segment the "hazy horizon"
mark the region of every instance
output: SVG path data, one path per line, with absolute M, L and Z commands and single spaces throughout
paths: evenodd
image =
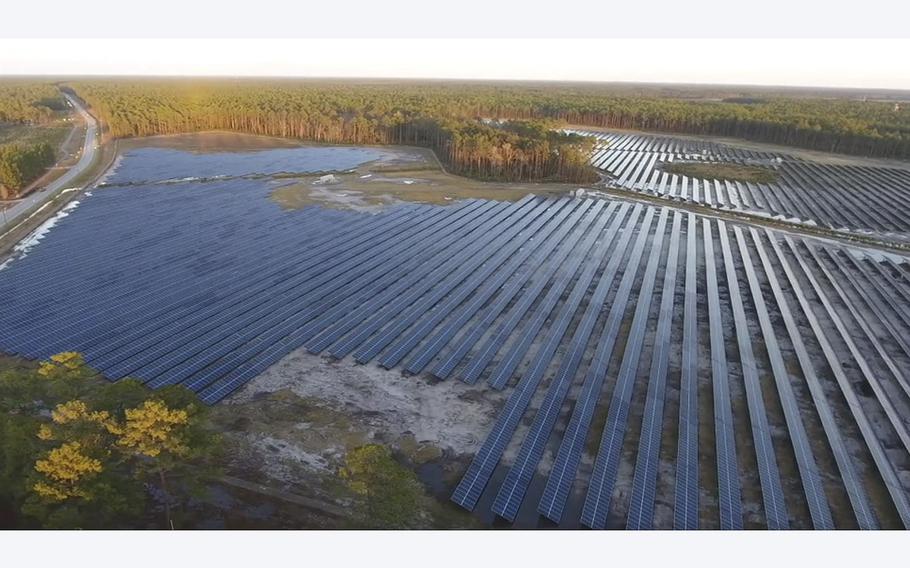
M 711 87 L 804 88 L 910 91 L 910 77 L 902 56 L 910 45 L 907 40 L 701 40 L 685 39 L 663 40 L 624 39 L 604 40 L 452 40 L 388 39 L 222 40 L 7 40 L 0 40 L 0 76 L 96 76 L 292 79 L 515 81 L 669 85 Z
M 0 71 L 0 78 L 11 79 L 29 79 L 42 78 L 54 80 L 85 79 L 127 79 L 140 80 L 144 79 L 199 80 L 235 80 L 240 81 L 275 80 L 327 81 L 350 82 L 409 82 L 413 83 L 452 82 L 491 84 L 499 83 L 512 84 L 537 84 L 636 87 L 653 88 L 732 89 L 751 89 L 773 91 L 841 91 L 874 92 L 910 95 L 910 88 L 849 87 L 827 86 L 736 83 L 700 83 L 692 82 L 567 80 L 494 78 L 450 77 L 385 77 L 278 75 L 194 75 L 160 74 L 152 75 L 108 74 L 51 74 L 43 73 L 21 74 L 5 74 Z

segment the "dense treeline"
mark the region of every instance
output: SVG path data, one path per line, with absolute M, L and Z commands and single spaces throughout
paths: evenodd
M 605 127 L 725 136 L 830 152 L 877 157 L 910 158 L 910 113 L 890 103 L 841 100 L 808 100 L 774 99 L 762 102 L 732 103 L 726 102 L 640 101 L 632 103 L 613 102 L 609 110 L 604 110 L 600 104 L 579 104 L 571 109 L 551 109 L 551 115 L 574 123 Z
M 42 175 L 55 161 L 55 154 L 53 148 L 47 143 L 44 142 L 30 145 L 12 144 L 0 146 L 0 198 L 8 199 L 16 196 L 20 190 Z
M 596 180 L 596 175 L 586 162 L 592 141 L 580 136 L 555 133 L 549 121 L 522 121 L 525 125 L 519 129 L 515 121 L 500 124 L 477 121 L 479 114 L 459 105 L 448 106 L 451 101 L 396 91 L 324 86 L 310 87 L 258 84 L 235 86 L 217 83 L 194 85 L 183 83 L 74 83 L 74 90 L 91 105 L 106 131 L 115 138 L 221 129 L 331 143 L 370 144 L 408 144 L 433 148 L 451 172 L 475 177 L 512 181 L 549 180 L 585 183 Z
M 541 148 L 520 145 L 516 158 L 503 145 L 525 137 L 515 132 L 476 123 L 479 117 L 516 120 L 545 119 L 593 126 L 729 136 L 827 151 L 874 156 L 910 158 L 910 109 L 896 107 L 894 102 L 855 100 L 841 93 L 825 99 L 763 90 L 756 96 L 740 92 L 722 93 L 712 89 L 708 100 L 688 91 L 675 95 L 656 89 L 649 90 L 590 85 L 501 84 L 428 82 L 256 81 L 111 81 L 73 82 L 72 87 L 91 104 L 112 135 L 117 137 L 223 129 L 328 142 L 367 143 L 414 143 L 430 145 L 457 171 L 486 170 L 487 164 L 464 165 L 463 153 L 481 159 L 478 147 L 501 154 L 487 161 L 527 162 L 514 168 L 529 176 L 543 168 L 553 175 L 553 161 L 560 161 L 559 141 L 547 139 L 549 167 L 542 167 Z
M 472 177 L 512 181 L 533 181 L 548 180 L 587 183 L 595 182 L 598 177 L 588 163 L 588 157 L 593 148 L 594 140 L 582 136 L 563 134 L 553 130 L 554 125 L 548 121 L 513 121 L 489 124 L 467 119 L 455 120 L 422 119 L 401 125 L 393 131 L 398 135 L 387 142 L 427 146 L 434 149 L 452 172 Z
M 66 105 L 60 91 L 51 83 L 12 80 L 0 82 L 0 128 L 4 124 L 21 124 L 44 125 L 54 120 L 58 115 L 58 111 L 65 110 Z M 44 142 L 38 143 L 19 143 L 0 145 L 0 198 L 5 199 L 16 197 L 20 190 L 39 177 L 55 162 L 55 153 L 51 145 Z
M 42 83 L 11 81 L 0 82 L 0 123 L 20 123 L 43 124 L 49 122 L 55 118 L 55 112 L 66 109 L 64 100 L 59 91 L 55 86 L 49 83 Z

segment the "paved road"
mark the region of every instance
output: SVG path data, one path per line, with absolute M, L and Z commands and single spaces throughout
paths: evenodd
M 64 95 L 82 117 L 87 125 L 86 134 L 79 161 L 62 176 L 43 188 L 33 192 L 10 208 L 0 211 L 0 237 L 17 223 L 17 218 L 37 205 L 49 199 L 59 191 L 63 189 L 90 166 L 98 149 L 97 122 L 80 103 L 77 99 L 64 92 Z

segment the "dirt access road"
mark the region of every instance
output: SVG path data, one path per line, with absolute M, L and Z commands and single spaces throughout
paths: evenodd
M 97 122 L 79 101 L 67 93 L 62 93 L 85 122 L 86 126 L 86 133 L 79 160 L 66 173 L 43 188 L 33 192 L 11 207 L 0 211 L 0 238 L 16 228 L 22 216 L 54 196 L 86 170 L 92 163 L 99 147 Z

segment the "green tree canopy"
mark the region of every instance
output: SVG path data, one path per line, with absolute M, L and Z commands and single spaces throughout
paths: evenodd
M 353 491 L 361 497 L 361 521 L 366 527 L 390 529 L 414 527 L 419 523 L 420 504 L 424 494 L 421 484 L 413 472 L 397 463 L 387 447 L 376 444 L 370 444 L 353 449 L 347 454 L 345 466 L 341 471 L 342 477 Z
M 57 528 L 97 528 L 136 525 L 151 502 L 150 487 L 163 494 L 164 526 L 172 526 L 171 506 L 177 492 L 193 491 L 200 472 L 210 468 L 219 447 L 218 438 L 207 421 L 206 409 L 190 391 L 176 386 L 152 392 L 137 381 L 126 379 L 111 384 L 97 376 L 78 353 L 61 353 L 33 368 L 13 369 L 0 372 L 0 505 L 21 515 L 19 526 L 38 525 Z M 169 480 L 178 479 L 182 482 L 175 488 Z
M 557 121 L 580 125 L 728 136 L 841 153 L 904 158 L 910 157 L 910 108 L 895 109 L 894 102 L 865 100 L 852 93 L 810 94 L 799 91 L 728 92 L 714 88 L 697 89 L 583 84 L 517 84 L 434 82 L 382 82 L 270 80 L 228 81 L 220 80 L 99 80 L 73 82 L 71 87 L 92 105 L 111 134 L 118 137 L 218 129 L 291 137 L 324 142 L 365 143 L 407 143 L 443 148 L 447 142 L 464 154 L 463 140 L 478 135 L 472 124 L 480 118 Z M 540 123 L 528 123 L 511 131 L 524 140 L 541 141 Z M 501 150 L 505 141 L 489 134 L 493 147 Z M 462 165 L 453 155 L 451 164 Z

